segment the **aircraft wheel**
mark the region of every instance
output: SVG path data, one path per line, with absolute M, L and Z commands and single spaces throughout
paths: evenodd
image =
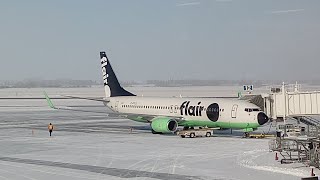
M 206 137 L 210 137 L 211 135 L 210 131 L 209 133 L 208 131 L 206 134 Z
M 160 134 L 157 132 L 152 129 L 152 134 Z
M 248 138 L 250 134 L 247 132 L 245 132 L 244 135 L 245 138 Z
M 195 133 L 191 133 L 190 136 L 190 138 L 194 138 L 195 137 Z

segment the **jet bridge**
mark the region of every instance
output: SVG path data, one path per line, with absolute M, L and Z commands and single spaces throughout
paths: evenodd
M 266 114 L 270 119 L 275 120 L 295 119 L 307 125 L 318 127 L 320 128 L 320 91 L 314 91 L 306 92 L 300 91 L 300 85 L 297 84 L 293 85 L 286 86 L 283 84 L 282 86 L 274 87 L 270 87 L 270 93 L 258 95 L 247 95 L 242 97 L 241 100 L 246 100 L 260 107 Z
M 264 110 L 267 115 L 272 119 L 284 119 L 287 117 L 292 117 L 301 119 L 304 122 L 314 124 L 320 125 L 319 118 L 315 118 L 316 115 L 320 115 L 320 91 L 307 92 L 303 92 L 299 91 L 298 85 L 295 85 L 294 91 L 289 91 L 283 83 L 282 88 L 271 88 L 271 93 L 262 95 L 264 102 Z
M 269 94 L 263 95 L 264 103 L 264 111 L 272 120 L 284 120 L 285 127 L 289 125 L 286 123 L 286 119 L 294 119 L 306 125 L 298 136 L 289 136 L 285 132 L 282 136 L 280 131 L 277 131 L 277 138 L 270 141 L 269 146 L 270 150 L 279 153 L 281 160 L 280 159 L 281 164 L 286 163 L 293 163 L 298 162 L 303 163 L 308 166 L 313 166 L 320 169 L 320 91 L 304 92 L 300 91 L 297 83 L 291 92 L 283 83 L 282 87 L 275 88 L 271 88 L 271 92 Z M 287 132 L 286 127 L 283 131 Z

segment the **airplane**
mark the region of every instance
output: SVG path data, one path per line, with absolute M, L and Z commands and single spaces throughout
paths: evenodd
M 179 125 L 185 129 L 197 127 L 202 127 L 226 129 L 241 129 L 246 133 L 252 132 L 269 121 L 269 119 L 265 113 L 257 106 L 249 102 L 243 100 L 227 98 L 212 98 L 178 97 L 154 97 L 138 96 L 124 89 L 120 84 L 105 52 L 100 52 L 100 58 L 105 94 L 105 99 L 80 98 L 81 99 L 100 101 L 114 112 L 126 117 L 128 119 L 139 122 L 151 124 L 151 132 L 155 134 L 170 133 L 175 132 Z M 57 109 L 50 100 L 46 93 L 45 95 L 48 103 L 51 108 Z M 72 98 L 79 98 L 79 97 L 68 96 Z

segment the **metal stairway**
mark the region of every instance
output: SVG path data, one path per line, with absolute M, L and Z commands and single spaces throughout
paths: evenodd
M 320 117 L 318 116 L 294 116 L 296 117 L 292 117 L 307 125 L 316 126 L 320 126 Z

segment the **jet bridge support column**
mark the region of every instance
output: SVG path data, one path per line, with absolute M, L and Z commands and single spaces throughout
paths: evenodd
M 287 117 L 286 108 L 287 110 L 286 105 L 287 105 L 286 100 L 286 93 L 285 84 L 283 81 L 282 88 L 282 92 L 284 100 L 283 103 L 284 108 L 283 109 L 283 114 L 284 128 L 284 136 L 287 136 L 286 121 L 286 115 Z

